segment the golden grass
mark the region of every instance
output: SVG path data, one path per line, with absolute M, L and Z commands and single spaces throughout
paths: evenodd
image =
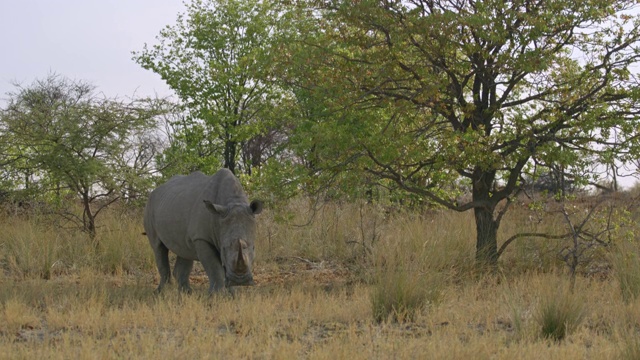
M 316 213 L 316 221 L 304 226 L 290 226 L 305 223 L 309 215 L 308 203 L 290 203 L 288 222 L 276 222 L 269 210 L 260 219 L 260 231 L 256 246 L 255 287 L 241 289 L 234 295 L 206 296 L 206 277 L 198 265 L 192 276 L 194 295 L 179 295 L 174 283 L 160 296 L 152 295 L 157 279 L 150 249 L 141 235 L 140 214 L 113 211 L 105 215 L 99 229 L 98 247 L 80 233 L 59 231 L 44 219 L 2 219 L 5 230 L 0 238 L 0 358 L 161 358 L 338 359 L 428 358 L 449 359 L 538 359 L 543 358 L 588 359 L 637 358 L 640 350 L 637 339 L 640 326 L 640 302 L 622 296 L 618 278 L 604 274 L 598 277 L 577 277 L 572 304 L 584 310 L 584 316 L 561 342 L 542 337 L 539 316 L 546 300 L 560 299 L 568 293 L 569 279 L 553 256 L 553 246 L 531 239 L 513 243 L 501 260 L 501 271 L 490 275 L 477 273 L 473 267 L 474 227 L 472 215 L 441 211 L 425 214 L 409 214 L 356 204 L 328 205 Z M 408 317 L 376 319 L 372 302 L 388 274 L 401 274 L 422 301 Z M 554 222 L 531 223 L 516 212 L 504 221 L 501 239 L 515 232 L 559 228 Z M 438 295 L 430 299 L 430 290 Z
M 120 358 L 180 357 L 251 358 L 418 358 L 427 354 L 434 358 L 556 358 L 610 358 L 633 346 L 621 348 L 625 342 L 638 345 L 631 335 L 639 317 L 630 321 L 629 315 L 638 313 L 638 306 L 623 305 L 622 298 L 609 296 L 616 291 L 615 284 L 585 279 L 579 279 L 579 288 L 590 296 L 584 303 L 590 310 L 584 321 L 562 342 L 550 342 L 535 335 L 537 324 L 534 317 L 539 301 L 537 294 L 549 291 L 550 284 L 558 283 L 561 275 L 530 275 L 499 282 L 494 278 L 450 286 L 438 304 L 417 314 L 411 322 L 374 322 L 369 297 L 371 289 L 368 285 L 345 286 L 329 290 L 322 286 L 310 284 L 277 289 L 260 286 L 242 291 L 236 296 L 204 296 L 204 290 L 194 296 L 180 296 L 176 291 L 157 297 L 150 295 L 154 287 L 119 278 L 104 279 L 103 273 L 85 274 L 77 279 L 41 280 L 37 279 L 3 283 L 0 329 L 0 352 L 14 358 L 38 357 L 55 358 L 85 357 Z M 502 301 L 506 295 L 518 300 L 524 333 L 517 334 L 511 308 Z M 307 281 L 302 273 L 298 280 Z

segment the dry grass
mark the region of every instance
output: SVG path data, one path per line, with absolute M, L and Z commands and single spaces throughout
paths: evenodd
M 316 213 L 316 221 L 306 226 L 290 226 L 307 222 L 310 208 L 305 202 L 291 203 L 287 222 L 276 222 L 272 211 L 261 216 L 255 275 L 257 286 L 242 289 L 235 295 L 206 296 L 206 277 L 198 266 L 192 276 L 194 295 L 181 296 L 174 285 L 160 296 L 152 295 L 157 279 L 147 240 L 141 236 L 140 214 L 111 212 L 103 220 L 98 247 L 81 234 L 61 231 L 45 219 L 3 218 L 0 243 L 0 358 L 231 358 L 276 359 L 282 358 L 337 359 L 429 358 L 518 359 L 560 358 L 567 359 L 637 358 L 640 350 L 637 339 L 640 326 L 640 302 L 622 295 L 620 280 L 613 276 L 577 277 L 573 295 L 566 291 L 569 281 L 554 257 L 553 246 L 534 240 L 516 242 L 503 256 L 501 273 L 486 275 L 476 273 L 473 267 L 474 227 L 471 215 L 440 212 L 419 215 L 402 213 L 358 204 L 328 205 Z M 544 337 L 541 316 L 547 304 L 565 304 L 581 316 L 559 342 Z M 381 317 L 376 315 L 375 299 L 383 301 L 409 290 L 412 306 Z M 547 222 L 533 224 L 516 212 L 504 221 L 502 239 L 514 232 L 560 226 Z M 569 324 L 557 316 L 558 324 Z
M 615 272 L 615 276 L 620 285 L 623 298 L 628 302 L 635 301 L 640 295 L 640 252 L 638 246 L 639 244 L 635 242 L 625 242 L 627 241 L 618 243 L 611 255 L 612 264 L 617 271 Z
M 586 317 L 586 305 L 583 298 L 585 291 L 572 291 L 569 281 L 552 281 L 539 295 L 539 302 L 537 305 L 534 319 L 536 324 L 539 329 L 539 335 L 543 338 L 559 341 L 563 340 L 577 329 Z

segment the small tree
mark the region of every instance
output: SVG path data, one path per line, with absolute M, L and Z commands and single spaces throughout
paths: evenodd
M 127 175 L 132 165 L 125 157 L 130 148 L 130 137 L 140 131 L 153 128 L 153 120 L 158 111 L 154 103 L 140 100 L 124 102 L 96 95 L 94 86 L 81 81 L 74 81 L 52 74 L 43 80 L 37 80 L 28 87 L 17 86 L 17 92 L 10 94 L 9 104 L 2 112 L 1 123 L 11 151 L 2 155 L 7 159 L 21 159 L 39 184 L 41 190 L 50 193 L 59 198 L 69 192 L 79 197 L 83 211 L 81 216 L 70 215 L 70 219 L 78 220 L 83 228 L 93 239 L 96 234 L 96 218 L 101 211 L 120 197 L 120 190 L 125 183 L 131 185 L 133 178 Z
M 268 52 L 279 13 L 272 2 L 256 0 L 197 0 L 187 4 L 187 13 L 179 15 L 175 25 L 166 27 L 158 36 L 159 44 L 154 46 L 145 46 L 142 51 L 135 53 L 134 58 L 141 66 L 159 74 L 176 93 L 184 104 L 185 117 L 173 125 L 177 132 L 171 145 L 163 157 L 165 163 L 178 165 L 192 171 L 197 169 L 207 171 L 220 165 L 229 169 L 233 172 L 251 174 L 252 168 L 261 164 L 253 155 L 256 137 L 263 136 L 279 126 L 275 112 L 276 103 L 285 96 L 267 80 L 266 71 L 274 55 Z M 250 152 L 241 156 L 242 151 Z

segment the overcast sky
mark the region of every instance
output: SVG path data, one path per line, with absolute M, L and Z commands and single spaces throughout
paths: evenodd
M 74 79 L 89 81 L 109 97 L 143 96 L 170 95 L 171 92 L 158 75 L 142 68 L 132 60 L 131 52 L 141 50 L 145 43 L 155 44 L 155 37 L 164 26 L 174 24 L 177 16 L 185 8 L 181 0 L 0 0 L 0 47 L 2 51 L 0 58 L 0 99 L 7 99 L 6 93 L 16 88 L 11 83 L 16 81 L 28 86 L 35 78 L 43 78 L 52 72 Z

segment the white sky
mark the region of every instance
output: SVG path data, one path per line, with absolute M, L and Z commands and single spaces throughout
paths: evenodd
M 163 27 L 174 24 L 179 13 L 185 11 L 181 0 L 0 0 L 0 94 L 0 105 L 7 97 L 6 93 L 16 88 L 10 83 L 15 81 L 27 85 L 37 78 L 44 78 L 51 72 L 74 79 L 87 81 L 97 86 L 97 90 L 110 97 L 145 96 L 167 96 L 173 94 L 158 75 L 141 67 L 133 61 L 131 51 L 140 51 L 145 43 L 156 44 L 155 38 Z

